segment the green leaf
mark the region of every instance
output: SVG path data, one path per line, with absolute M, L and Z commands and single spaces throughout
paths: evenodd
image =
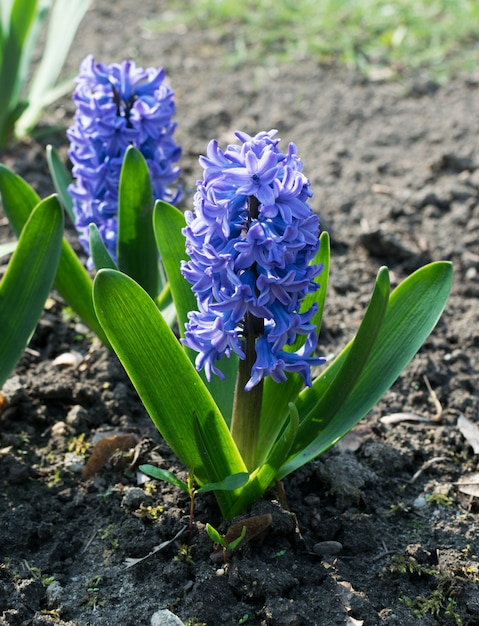
M 241 472 L 241 473 L 230 475 L 221 481 L 214 483 L 208 483 L 196 490 L 196 493 L 204 493 L 214 491 L 234 491 L 240 488 L 247 483 L 250 475 L 246 472 Z
M 37 12 L 37 0 L 15 0 L 11 8 L 10 21 L 8 33 L 5 29 L 2 49 L 3 55 L 0 61 L 0 148 L 5 147 L 11 133 L 13 126 L 22 110 L 19 101 L 19 94 L 21 87 L 20 81 L 22 62 L 22 55 L 26 42 Z
M 2 357 L 0 363 L 0 389 L 21 356 L 35 328 L 52 285 L 59 259 L 63 229 L 63 213 L 56 197 L 50 197 L 41 202 L 32 213 L 23 230 L 16 249 L 10 261 L 6 272 L 0 284 L 0 353 Z
M 73 201 L 68 191 L 68 186 L 73 182 L 70 173 L 61 160 L 57 151 L 52 145 L 47 145 L 46 151 L 47 161 L 49 169 L 55 189 L 59 196 L 61 202 L 72 224 L 75 224 L 75 218 L 73 210 Z
M 307 389 L 299 396 L 297 405 L 303 429 L 296 442 L 289 460 L 284 464 L 279 473 L 279 478 L 286 476 L 329 448 L 354 427 L 374 406 L 395 381 L 419 349 L 436 324 L 445 306 L 452 284 L 452 264 L 448 262 L 435 262 L 420 268 L 398 286 L 391 294 L 385 316 L 372 351 L 359 379 L 342 403 L 336 403 L 329 392 L 331 385 L 348 385 L 338 375 L 354 348 L 354 339 L 314 383 L 312 389 Z
M 231 551 L 235 550 L 243 540 L 246 537 L 247 527 L 243 525 L 242 530 L 240 536 L 228 543 L 228 550 Z
M 72 89 L 72 82 L 68 81 L 63 84 L 60 90 L 56 84 L 59 77 L 78 27 L 91 3 L 91 0 L 55 0 L 49 16 L 49 21 L 45 45 L 28 92 L 28 106 L 18 121 L 16 128 L 16 134 L 21 137 L 29 133 L 37 121 L 43 108 L 51 103 Z
M 118 269 L 114 261 L 111 257 L 102 239 L 96 224 L 90 223 L 89 228 L 89 232 L 90 252 L 93 263 L 96 270 L 105 269 Z
M 207 523 L 205 527 L 205 529 L 209 537 L 213 543 L 216 543 L 220 545 L 224 548 L 228 548 L 225 540 L 221 534 L 212 526 L 208 523 Z
M 150 416 L 165 440 L 186 467 L 194 469 L 194 473 L 200 485 L 225 479 L 229 474 L 245 473 L 246 469 L 224 420 L 215 403 L 178 341 L 164 320 L 153 301 L 140 286 L 127 276 L 113 270 L 99 270 L 94 283 L 94 302 L 98 317 L 113 347 L 129 376 Z M 195 421 L 199 424 L 201 431 L 209 436 L 208 448 L 214 448 L 215 452 L 208 460 L 198 452 L 195 435 Z M 229 492 L 224 492 L 224 507 L 230 504 Z
M 145 474 L 153 478 L 167 482 L 175 487 L 179 488 L 189 494 L 189 489 L 188 484 L 175 476 L 172 472 L 153 466 L 149 464 L 140 465 L 138 469 Z
M 177 314 L 180 335 L 184 337 L 185 324 L 188 320 L 188 313 L 198 309 L 197 302 L 190 285 L 183 276 L 181 272 L 181 262 L 188 260 L 185 244 L 185 238 L 181 231 L 186 225 L 184 215 L 172 205 L 162 201 L 157 201 L 154 210 L 154 230 L 157 244 L 170 287 Z M 236 355 L 232 355 L 229 359 L 223 356 L 218 365 L 225 376 L 224 381 L 214 375 L 211 381 L 207 382 L 204 373 L 200 373 L 202 378 L 222 413 L 228 425 L 231 419 L 235 383 L 238 369 L 238 359 Z M 192 363 L 194 363 L 197 355 L 192 349 L 186 348 L 186 352 Z
M 129 146 L 125 154 L 120 177 L 118 217 L 118 266 L 120 270 L 132 278 L 142 286 L 154 300 L 158 295 L 159 289 L 158 253 L 153 230 L 153 193 L 149 169 L 145 159 L 141 152 L 133 146 Z
M 270 377 L 266 378 L 264 384 L 259 440 L 257 449 L 263 453 L 263 457 L 259 459 L 262 463 L 268 454 L 280 431 L 283 423 L 289 412 L 288 406 L 290 402 L 294 403 L 304 384 L 303 378 L 298 374 L 287 374 L 287 381 L 278 384 Z M 320 289 L 313 293 L 307 295 L 300 310 L 305 311 L 310 309 L 313 304 L 317 303 L 318 309 L 311 322 L 317 327 L 317 335 L 319 336 L 326 295 L 329 276 L 330 260 L 330 242 L 328 233 L 322 232 L 320 239 L 320 247 L 312 263 L 318 265 L 324 265 L 321 274 L 314 280 L 320 285 Z M 299 337 L 291 350 L 297 350 L 305 343 L 305 337 Z
M 93 307 L 92 294 L 92 282 L 88 273 L 65 238 L 62 242 L 62 250 L 54 285 L 66 302 L 97 335 L 105 345 L 109 346 L 108 341 L 98 321 Z M 3 209 L 17 238 L 33 209 L 41 200 L 34 190 L 19 176 L 0 164 L 0 193 L 2 197 Z

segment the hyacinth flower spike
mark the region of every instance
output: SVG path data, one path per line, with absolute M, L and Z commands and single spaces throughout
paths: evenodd
M 181 155 L 181 151 L 172 138 L 177 125 L 171 120 L 175 111 L 174 92 L 165 82 L 164 69 L 138 68 L 133 61 L 107 65 L 95 62 L 91 54 L 82 63 L 73 96 L 76 107 L 74 124 L 67 133 L 70 140 L 69 155 L 73 165 L 72 173 L 75 180 L 68 188 L 72 201 L 74 218 L 80 242 L 89 256 L 88 265 L 97 268 L 105 266 L 105 251 L 110 258 L 108 265 L 114 265 L 137 280 L 155 298 L 161 287 L 160 275 L 155 271 L 156 245 L 153 233 L 152 217 L 154 201 L 161 200 L 176 204 L 181 196 L 181 188 L 173 185 L 181 170 L 175 165 Z M 100 246 L 91 246 L 91 236 L 97 245 L 99 237 L 105 249 L 95 256 Z
M 316 279 L 323 268 L 311 263 L 319 249 L 319 220 L 308 204 L 311 193 L 309 180 L 304 176 L 295 146 L 291 144 L 286 155 L 279 150 L 276 130 L 253 137 L 237 132 L 242 145 L 231 145 L 223 153 L 215 142 L 210 143 L 206 157 L 199 159 L 204 171 L 203 180 L 198 183 L 194 211 L 186 213 L 187 226 L 184 230 L 189 261 L 182 264 L 183 275 L 191 283 L 197 299 L 198 311 L 190 313 L 184 340 L 185 345 L 197 351 L 196 368 L 205 370 L 210 381 L 212 374 L 223 377 L 215 362 L 235 352 L 240 358 L 231 425 L 231 431 L 248 469 L 254 469 L 256 462 L 264 379 L 270 377 L 277 382 L 286 382 L 287 373 L 299 373 L 307 385 L 311 385 L 311 366 L 324 363 L 324 359 L 313 356 L 316 343 L 316 328 L 310 321 L 318 306 L 300 312 L 304 297 L 320 289 Z M 290 350 L 299 335 L 307 340 L 298 350 Z
M 209 144 L 206 156 L 200 158 L 204 176 L 197 184 L 193 210 L 183 214 L 169 204 L 158 202 L 154 212 L 155 235 L 169 281 L 178 318 L 181 343 L 176 338 L 149 296 L 130 277 L 112 269 L 99 270 L 94 283 L 94 305 L 100 322 L 160 433 L 203 489 L 213 488 L 224 518 L 234 517 L 261 497 L 269 487 L 331 447 L 367 413 L 394 382 L 436 324 L 447 299 L 452 281 L 452 264 L 438 261 L 419 269 L 390 293 L 388 268 L 380 268 L 368 308 L 354 339 L 323 369 L 324 359 L 315 354 L 329 273 L 329 240 L 326 233 L 319 234 L 319 220 L 310 207 L 311 190 L 293 143 L 282 153 L 274 130 L 253 136 L 236 132 L 239 142 L 222 150 L 215 140 Z M 171 481 L 166 474 L 141 466 L 150 475 Z

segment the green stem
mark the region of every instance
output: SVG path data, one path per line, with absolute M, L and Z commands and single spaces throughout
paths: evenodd
M 249 391 L 245 391 L 244 387 L 250 378 L 253 366 L 256 359 L 255 342 L 258 335 L 262 333 L 264 325 L 264 320 L 247 314 L 245 320 L 245 359 L 239 361 L 239 365 L 234 397 L 232 417 L 230 431 L 247 468 L 251 472 L 256 468 L 257 446 L 259 435 L 261 410 L 263 390 L 263 379 Z
M 244 344 L 245 360 L 240 360 L 236 382 L 230 431 L 247 468 L 251 472 L 256 468 L 257 448 L 259 435 L 263 388 L 263 379 L 248 392 L 244 388 L 251 376 L 252 369 L 256 359 L 256 353 L 255 346 L 257 337 L 264 333 L 264 320 L 247 313 L 244 319 Z M 249 229 L 252 221 L 258 218 L 259 212 L 259 200 L 254 196 L 249 196 L 248 201 L 248 212 L 247 229 Z M 256 274 L 256 262 L 251 267 Z

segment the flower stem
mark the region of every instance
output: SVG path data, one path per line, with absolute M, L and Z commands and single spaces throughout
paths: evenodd
M 253 366 L 256 359 L 255 343 L 256 337 L 263 333 L 264 320 L 247 314 L 245 318 L 245 359 L 239 361 L 239 365 L 234 397 L 232 418 L 230 430 L 249 472 L 254 470 L 256 465 L 257 445 L 259 434 L 260 420 L 263 390 L 263 379 L 249 391 L 245 391 L 244 387 L 250 378 Z

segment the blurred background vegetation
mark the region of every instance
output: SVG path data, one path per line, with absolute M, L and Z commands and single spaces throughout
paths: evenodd
M 221 44 L 221 53 L 225 55 L 225 67 L 232 67 L 251 62 L 269 64 L 298 62 L 306 58 L 312 58 L 323 64 L 340 64 L 355 67 L 370 77 L 392 78 L 415 72 L 425 73 L 436 80 L 445 80 L 457 72 L 471 72 L 479 65 L 479 0 L 231 0 L 166 0 L 161 20 L 148 22 L 147 28 L 157 31 L 166 31 L 174 28 L 185 33 L 207 29 L 214 32 Z

